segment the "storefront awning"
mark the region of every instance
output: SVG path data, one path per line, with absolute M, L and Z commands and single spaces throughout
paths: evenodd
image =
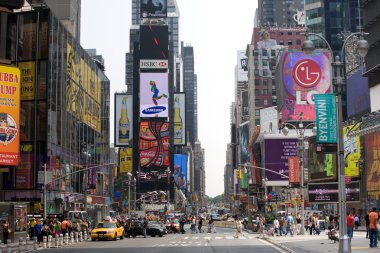
M 376 112 L 371 112 L 371 113 L 362 117 L 362 122 L 360 130 L 354 131 L 348 135 L 350 136 L 348 137 L 354 137 L 366 135 L 371 133 L 380 131 L 380 111 L 374 111 Z

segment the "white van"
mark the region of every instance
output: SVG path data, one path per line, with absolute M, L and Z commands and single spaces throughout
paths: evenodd
M 67 216 L 68 220 L 72 222 L 75 220 L 80 219 L 84 221 L 84 220 L 88 220 L 89 217 L 86 211 L 68 211 Z

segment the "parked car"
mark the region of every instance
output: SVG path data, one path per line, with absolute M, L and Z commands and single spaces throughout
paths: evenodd
M 97 224 L 97 225 L 91 232 L 91 240 L 94 241 L 97 239 L 99 240 L 103 239 L 107 240 L 108 239 L 116 240 L 118 237 L 123 240 L 124 236 L 124 228 L 119 223 L 111 222 L 101 222 Z

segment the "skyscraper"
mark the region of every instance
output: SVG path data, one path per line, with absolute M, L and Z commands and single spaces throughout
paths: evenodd
M 304 0 L 289 0 L 285 1 L 271 0 L 258 0 L 258 6 L 257 17 L 255 27 L 260 27 L 267 26 L 271 27 L 276 26 L 296 26 L 300 24 L 294 19 L 294 15 L 295 15 L 299 12 L 304 10 Z

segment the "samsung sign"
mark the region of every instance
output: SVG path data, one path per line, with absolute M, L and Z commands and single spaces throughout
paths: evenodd
M 168 60 L 140 60 L 140 69 L 167 69 L 168 67 Z

